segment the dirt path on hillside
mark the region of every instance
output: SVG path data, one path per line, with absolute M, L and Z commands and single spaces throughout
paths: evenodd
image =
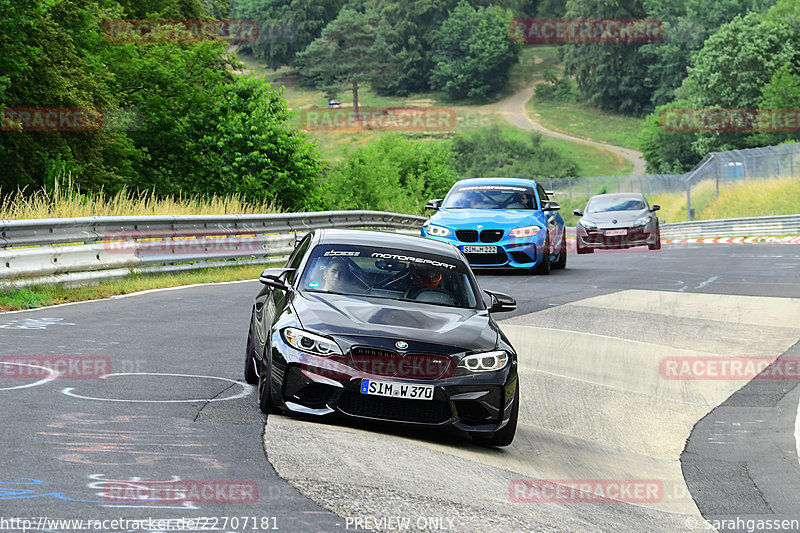
M 499 113 L 510 123 L 525 130 L 539 132 L 545 135 L 598 147 L 613 153 L 633 163 L 632 175 L 644 175 L 646 165 L 641 152 L 630 149 L 608 144 L 575 137 L 548 129 L 542 125 L 530 119 L 527 113 L 526 104 L 533 95 L 533 87 L 528 87 L 498 102 L 484 107 L 488 110 L 490 108 Z

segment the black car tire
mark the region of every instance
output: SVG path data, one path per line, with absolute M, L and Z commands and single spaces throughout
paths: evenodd
M 514 438 L 516 431 L 518 419 L 520 398 L 519 400 L 519 381 L 517 381 L 517 386 L 508 423 L 501 429 L 489 437 L 477 435 L 473 435 L 473 439 L 480 445 L 489 446 L 502 447 L 510 445 Z
M 276 414 L 280 412 L 279 410 L 273 401 L 271 393 L 271 373 L 267 365 L 268 353 L 266 349 L 262 358 L 259 375 L 258 384 L 258 397 L 260 410 L 265 414 Z
M 534 273 L 542 275 L 549 275 L 551 271 L 551 261 L 550 256 L 551 254 L 550 249 L 549 236 L 545 241 L 542 260 L 535 268 L 534 266 Z
M 660 229 L 657 229 L 657 237 L 655 243 L 651 244 L 648 244 L 648 248 L 651 250 L 660 250 L 661 248 L 661 240 Z
M 562 240 L 558 257 L 556 261 L 552 263 L 552 268 L 557 269 L 565 269 L 567 262 L 567 251 L 566 229 L 562 235 Z
M 252 337 L 252 318 L 251 321 L 251 325 L 248 332 L 245 354 L 244 371 L 244 378 L 247 383 L 253 385 L 259 382 L 258 381 L 259 377 L 255 367 L 256 361 L 253 354 Z
M 594 252 L 594 248 L 583 247 L 581 246 L 580 241 L 580 237 L 576 235 L 576 250 L 577 254 L 590 254 Z

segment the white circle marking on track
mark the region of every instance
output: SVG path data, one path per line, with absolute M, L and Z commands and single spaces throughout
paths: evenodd
M 231 397 L 221 398 L 188 399 L 176 400 L 143 400 L 123 399 L 103 398 L 84 396 L 73 393 L 74 388 L 66 388 L 61 391 L 65 395 L 76 398 L 100 401 L 134 403 L 190 403 L 201 402 L 224 401 L 232 400 L 242 398 L 249 395 L 254 389 L 254 387 L 231 379 L 215 376 L 192 375 L 167 373 L 113 373 L 102 377 L 102 379 L 117 376 L 136 376 L 140 375 L 151 376 L 162 376 L 181 377 L 222 380 L 242 386 L 243 391 Z
M 40 368 L 50 373 L 51 374 L 47 377 L 32 383 L 12 387 L 0 388 L 0 391 L 14 390 L 19 389 L 27 388 L 43 384 L 53 380 L 60 374 L 52 369 L 46 367 L 24 363 L 17 363 L 0 361 L 0 365 L 8 365 L 25 366 L 33 368 Z

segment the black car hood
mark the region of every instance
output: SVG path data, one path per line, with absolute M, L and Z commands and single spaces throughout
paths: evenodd
M 325 335 L 355 337 L 372 337 L 450 346 L 469 351 L 492 350 L 497 346 L 499 329 L 486 310 L 465 309 L 413 302 L 403 302 L 394 300 L 322 293 L 303 292 L 295 294 L 292 304 L 303 328 Z

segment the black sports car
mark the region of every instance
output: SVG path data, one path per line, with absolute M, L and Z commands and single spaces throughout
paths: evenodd
M 382 232 L 351 230 L 316 230 L 303 237 L 283 268 L 265 269 L 260 279 L 265 286 L 255 298 L 246 347 L 245 380 L 258 386 L 259 406 L 264 413 L 281 411 L 317 415 L 341 414 L 350 417 L 441 427 L 453 427 L 468 433 L 478 442 L 496 447 L 511 444 L 516 430 L 519 402 L 516 353 L 489 313 L 514 310 L 517 302 L 507 295 L 486 291 L 488 306 L 463 254 L 451 245 L 418 237 Z

